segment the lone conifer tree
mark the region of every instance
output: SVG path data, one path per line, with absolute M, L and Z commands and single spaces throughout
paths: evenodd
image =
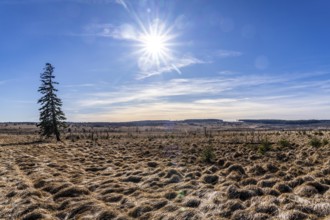
M 56 93 L 58 90 L 54 88 L 54 84 L 58 84 L 59 83 L 52 80 L 56 77 L 53 75 L 54 67 L 50 63 L 46 63 L 44 70 L 44 72 L 40 74 L 42 84 L 39 88 L 39 92 L 43 95 L 38 101 L 39 104 L 41 104 L 41 108 L 39 109 L 40 113 L 40 122 L 37 127 L 40 127 L 40 135 L 44 136 L 49 137 L 54 134 L 56 137 L 57 141 L 60 141 L 60 130 L 65 127 L 65 121 L 66 119 L 64 114 L 61 109 L 62 103 L 61 99 L 57 97 Z

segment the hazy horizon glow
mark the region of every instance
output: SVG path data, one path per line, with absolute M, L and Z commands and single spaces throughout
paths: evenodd
M 95 122 L 106 121 L 175 120 L 199 118 L 203 119 L 212 118 L 228 120 L 245 119 L 330 119 L 330 51 L 326 49 L 330 38 L 330 31 L 328 27 L 330 3 L 326 0 L 314 1 L 259 1 L 249 2 L 242 0 L 228 1 L 222 0 L 170 1 L 148 0 L 141 1 L 125 0 L 0 0 L 0 27 L 2 31 L 0 38 L 0 122 L 16 121 L 38 121 L 39 116 L 37 100 L 40 96 L 37 91 L 40 84 L 39 76 L 46 62 L 51 63 L 55 68 L 56 81 L 60 83 L 57 87 L 59 91 L 58 96 L 63 100 L 63 109 L 69 121 Z

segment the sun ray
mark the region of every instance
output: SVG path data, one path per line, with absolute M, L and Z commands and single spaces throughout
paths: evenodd
M 171 47 L 171 41 L 174 37 L 170 32 L 170 28 L 166 28 L 165 24 L 160 21 L 159 19 L 155 19 L 152 23 L 150 23 L 148 27 L 143 27 L 138 40 L 139 42 L 138 46 L 139 48 L 138 52 L 140 56 L 140 64 L 142 65 L 142 69 L 147 69 L 149 70 L 154 68 L 158 68 L 163 65 L 170 65 L 170 62 L 173 58 Z

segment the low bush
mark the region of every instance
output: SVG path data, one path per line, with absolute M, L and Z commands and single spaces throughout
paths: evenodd
M 273 145 L 266 139 L 267 140 L 263 140 L 261 144 L 260 144 L 258 148 L 258 152 L 263 155 L 264 154 L 271 149 L 271 145 Z
M 323 139 L 322 141 L 322 145 L 325 146 L 329 144 L 329 143 L 328 139 Z
M 309 142 L 309 144 L 313 147 L 317 147 L 315 148 L 321 147 L 322 143 L 321 140 L 316 137 L 313 137 Z
M 202 153 L 201 158 L 203 162 L 212 163 L 213 163 L 215 159 L 215 155 L 213 147 L 210 145 L 209 145 L 203 149 Z
M 287 147 L 291 146 L 291 143 L 286 139 L 282 139 L 278 142 L 279 146 L 283 147 Z

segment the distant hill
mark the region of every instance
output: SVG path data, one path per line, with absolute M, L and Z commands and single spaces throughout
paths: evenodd
M 117 127 L 124 126 L 130 127 L 143 126 L 168 126 L 182 124 L 186 123 L 187 124 L 216 124 L 224 122 L 222 121 L 224 120 L 216 119 L 188 119 L 184 120 L 178 120 L 174 121 L 168 120 L 145 120 L 141 121 L 123 122 L 82 122 L 74 123 L 72 124 L 76 124 L 87 125 L 97 127 L 103 127 L 110 126 L 114 127 L 119 126 Z
M 276 125 L 304 125 L 319 124 L 330 123 L 330 120 L 284 120 L 266 119 L 255 119 L 257 120 L 249 119 L 240 119 L 239 121 L 241 122 L 257 124 L 261 124 Z
M 235 122 L 230 122 L 224 121 L 220 119 L 186 119 L 184 120 L 148 120 L 125 122 L 68 122 L 68 124 L 87 126 L 94 127 L 129 127 L 152 126 L 176 126 L 180 125 L 197 126 L 203 126 L 212 125 L 225 127 L 230 126 L 237 128 L 237 126 L 244 128 L 246 127 L 251 128 L 250 126 L 257 128 L 277 128 L 281 127 L 290 128 L 296 128 L 300 126 L 304 126 L 310 128 L 319 127 L 317 128 L 323 127 L 327 128 L 330 127 L 330 120 L 290 120 L 268 119 L 240 119 Z M 32 122 L 4 122 L 0 123 L 4 128 L 8 126 L 17 126 L 30 125 L 34 126 L 38 123 Z

